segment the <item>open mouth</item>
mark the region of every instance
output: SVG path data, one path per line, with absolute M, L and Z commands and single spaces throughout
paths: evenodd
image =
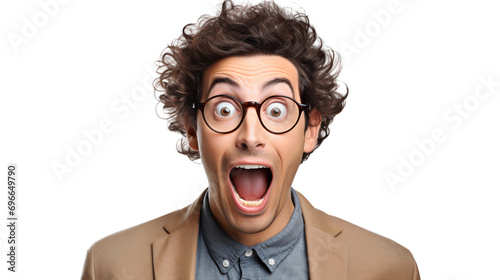
M 239 165 L 231 169 L 229 177 L 230 177 L 232 188 L 237 200 L 244 206 L 249 207 L 255 207 L 260 206 L 263 202 L 266 194 L 272 181 L 272 172 L 270 168 L 262 165 L 252 164 L 242 164 L 244 165 Z

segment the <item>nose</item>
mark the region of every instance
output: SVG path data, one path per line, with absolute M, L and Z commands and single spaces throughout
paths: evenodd
M 236 131 L 237 135 L 236 142 L 237 147 L 243 150 L 255 151 L 264 148 L 266 143 L 267 132 L 261 124 L 258 117 L 258 112 L 257 108 L 253 107 L 248 107 L 245 117 L 241 125 Z

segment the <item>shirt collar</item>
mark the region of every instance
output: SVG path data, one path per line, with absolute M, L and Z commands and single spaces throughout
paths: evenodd
M 201 232 L 208 249 L 209 253 L 221 272 L 225 275 L 231 267 L 237 262 L 240 256 L 250 249 L 254 249 L 260 259 L 270 272 L 274 272 L 276 268 L 281 262 L 293 249 L 304 233 L 304 223 L 299 199 L 297 194 L 293 188 L 291 189 L 292 201 L 295 207 L 289 222 L 283 230 L 273 237 L 259 244 L 249 247 L 234 240 L 225 233 L 220 227 L 213 216 L 210 210 L 207 192 L 204 198 L 201 211 L 200 222 Z M 224 266 L 224 261 L 229 261 L 229 265 Z

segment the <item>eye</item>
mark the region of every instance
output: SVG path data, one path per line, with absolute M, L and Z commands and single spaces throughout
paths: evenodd
M 229 102 L 221 102 L 216 105 L 215 111 L 218 116 L 225 117 L 229 117 L 233 115 L 237 112 L 237 110 L 233 104 Z
M 285 105 L 285 104 L 278 102 L 274 102 L 270 104 L 269 105 L 266 109 L 266 115 L 275 118 L 281 118 L 285 117 L 287 113 L 287 109 Z

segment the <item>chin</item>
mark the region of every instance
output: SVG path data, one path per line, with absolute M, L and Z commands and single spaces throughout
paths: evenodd
M 270 215 L 271 213 L 267 214 L 263 213 L 262 215 L 254 216 L 248 217 L 250 216 L 241 216 L 241 214 L 233 215 L 233 217 L 228 220 L 231 227 L 236 231 L 247 234 L 252 234 L 259 233 L 266 230 L 272 224 L 274 220 L 276 215 Z M 238 215 L 240 217 L 234 217 Z

